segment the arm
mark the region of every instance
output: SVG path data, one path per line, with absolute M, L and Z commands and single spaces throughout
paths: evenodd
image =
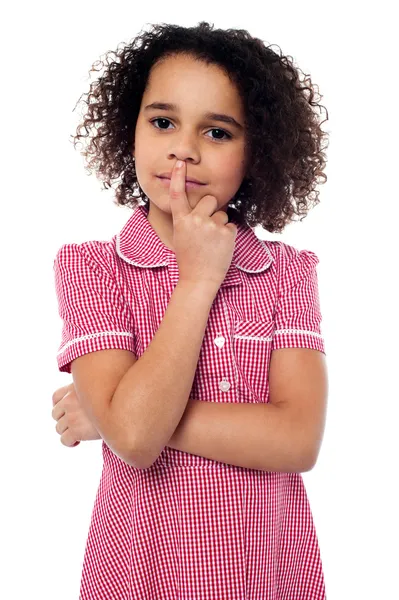
M 245 403 L 227 403 L 190 400 L 186 411 L 171 439 L 167 445 L 175 449 L 240 467 L 269 471 L 292 472 L 302 472 L 310 470 L 311 466 L 298 437 L 298 425 L 291 418 L 290 413 L 281 406 L 270 403 L 249 404 Z
M 220 403 L 190 399 L 181 420 L 167 445 L 175 449 L 240 467 L 269 471 L 302 472 L 309 470 L 309 464 L 300 444 L 294 443 L 295 429 L 285 411 L 280 411 L 281 407 L 268 403 L 259 404 L 235 403 Z M 89 439 L 102 439 L 100 434 L 93 428 L 93 436 Z
M 168 442 L 181 419 L 190 395 L 210 311 L 219 286 L 209 280 L 179 280 L 172 293 L 159 327 L 145 351 L 138 360 L 135 354 L 134 335 L 134 317 L 114 277 L 95 260 L 94 254 L 102 251 L 101 244 L 93 242 L 94 246 L 66 244 L 61 247 L 54 262 L 54 271 L 59 313 L 63 321 L 62 342 L 57 357 L 59 369 L 71 371 L 76 391 L 83 409 L 101 436 L 116 455 L 132 466 L 145 466 Z
M 168 444 L 173 448 L 238 466 L 269 471 L 298 472 L 311 470 L 317 461 L 325 428 L 328 392 L 328 377 L 325 356 L 321 351 L 305 348 L 284 348 L 273 351 L 269 371 L 270 398 L 268 403 L 249 404 L 245 403 L 218 403 L 195 400 L 190 401 L 181 421 Z
M 275 350 L 272 354 L 269 371 L 270 398 L 269 403 L 225 403 L 196 400 L 189 400 L 181 420 L 167 445 L 172 448 L 238 466 L 269 471 L 296 472 L 308 471 L 315 465 L 321 445 L 325 426 L 328 390 L 328 379 L 325 357 L 322 352 L 306 348 L 287 348 Z
M 292 472 L 305 472 L 312 468 L 313 462 L 309 464 L 308 458 L 300 444 L 293 441 L 298 430 L 298 424 L 294 427 L 289 415 L 280 406 L 269 403 L 256 404 L 238 403 L 219 403 L 190 399 L 181 420 L 167 445 L 175 449 L 240 467 L 269 471 Z M 100 434 L 95 429 L 95 435 L 89 439 L 102 439 Z
M 210 310 L 217 291 L 214 286 L 178 282 L 173 292 L 161 323 L 151 342 L 141 357 L 128 369 L 120 380 L 110 403 L 107 417 L 110 423 L 124 424 L 118 428 L 128 432 L 124 445 L 124 460 L 129 464 L 142 468 L 153 463 L 171 437 L 181 419 L 186 407 L 192 387 Z

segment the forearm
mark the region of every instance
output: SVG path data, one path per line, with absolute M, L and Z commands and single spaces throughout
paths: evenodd
M 124 441 L 121 446 L 125 448 L 126 460 L 133 466 L 145 466 L 153 457 L 158 456 L 173 434 L 185 410 L 192 387 L 204 335 L 212 303 L 217 291 L 205 285 L 178 283 L 173 292 L 161 323 L 151 342 L 143 354 L 126 373 L 117 387 L 110 406 L 110 421 L 119 424 L 119 430 L 123 431 Z
M 181 420 L 167 445 L 175 449 L 236 466 L 267 471 L 292 472 L 304 472 L 311 468 L 299 441 L 298 428 L 285 408 L 269 403 L 227 403 L 190 400 Z

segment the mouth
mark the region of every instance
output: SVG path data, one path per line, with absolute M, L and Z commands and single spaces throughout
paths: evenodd
M 206 184 L 202 184 L 194 182 L 188 181 L 186 179 L 186 188 L 198 188 L 203 186 Z M 156 176 L 157 180 L 158 178 L 162 184 L 168 186 L 170 185 L 170 178 Z

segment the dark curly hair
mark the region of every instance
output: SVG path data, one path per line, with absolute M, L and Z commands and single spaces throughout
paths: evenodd
M 83 123 L 78 126 L 74 144 L 85 135 L 79 135 L 82 127 L 87 133 L 91 127 L 94 133 L 87 149 L 82 155 L 92 157 L 85 170 L 95 168 L 107 188 L 111 187 L 111 180 L 121 177 L 121 181 L 115 191 L 115 204 L 135 207 L 140 204 L 148 207 L 149 201 L 137 179 L 132 151 L 137 117 L 151 68 L 159 60 L 179 53 L 219 66 L 236 86 L 244 105 L 245 119 L 247 170 L 240 187 L 229 203 L 227 210 L 228 218 L 253 227 L 259 225 L 271 232 L 281 232 L 296 214 L 304 218 L 312 205 L 318 204 L 317 177 L 328 178 L 323 172 L 326 161 L 321 141 L 329 135 L 322 131 L 315 111 L 314 90 L 309 76 L 301 82 L 291 58 L 276 54 L 259 39 L 240 29 L 215 29 L 208 23 L 203 21 L 194 27 L 184 27 L 165 23 L 152 26 L 152 30 L 143 32 L 128 45 L 116 52 L 110 51 L 118 60 L 107 61 L 107 70 L 97 81 L 91 84 Z M 105 63 L 96 60 L 90 71 L 99 71 L 95 67 Z

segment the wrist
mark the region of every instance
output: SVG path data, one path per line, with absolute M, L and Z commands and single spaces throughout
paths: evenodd
M 212 303 L 219 290 L 220 285 L 219 287 L 216 283 L 210 282 L 190 280 L 179 280 L 176 287 L 177 288 L 184 290 L 188 293 L 193 294 L 197 297 L 203 298 L 208 300 Z

